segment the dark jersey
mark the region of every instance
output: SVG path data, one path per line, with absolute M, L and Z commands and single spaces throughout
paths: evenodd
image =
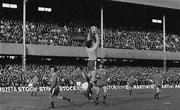
M 30 82 L 32 83 L 35 88 L 38 84 L 38 77 L 36 75 Z
M 58 78 L 56 73 L 52 73 L 50 79 L 51 88 L 56 88 L 54 87 L 58 86 Z
M 98 87 L 99 86 L 103 86 L 107 85 L 107 81 L 109 77 L 109 76 L 106 71 L 106 69 L 100 69 L 96 71 L 98 72 L 96 74 L 97 82 Z
M 79 70 L 75 76 L 74 75 L 74 80 L 77 82 L 81 82 L 82 83 L 87 82 L 87 78 L 86 74 L 80 71 Z M 84 75 L 83 76 L 83 74 L 84 74 Z
M 135 81 L 137 81 L 135 78 L 131 77 L 129 78 L 128 78 L 127 82 L 130 86 L 131 85 L 135 83 Z
M 33 84 L 37 84 L 38 82 L 38 77 L 35 76 L 35 77 L 31 80 Z
M 155 75 L 153 80 L 155 85 L 157 86 L 161 86 L 162 84 L 163 79 L 162 78 L 160 75 L 157 74 Z
M 57 96 L 59 93 L 58 81 L 58 77 L 56 73 L 55 72 L 51 74 L 50 80 L 51 88 L 50 92 L 52 96 Z
M 179 76 L 175 75 L 173 77 L 173 81 L 178 81 L 179 80 Z

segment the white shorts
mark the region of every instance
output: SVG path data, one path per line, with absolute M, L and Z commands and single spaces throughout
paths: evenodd
M 29 87 L 33 87 L 33 83 L 29 83 L 28 86 Z
M 76 82 L 77 87 L 78 86 L 81 86 L 81 82 Z
M 83 91 L 87 91 L 89 83 L 88 85 L 88 82 L 84 82 L 83 84 L 82 82 L 82 89 Z

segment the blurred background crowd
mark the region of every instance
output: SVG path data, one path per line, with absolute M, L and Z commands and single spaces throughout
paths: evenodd
M 159 67 L 147 66 L 127 66 L 117 65 L 115 64 L 113 65 L 106 63 L 105 68 L 110 77 L 109 78 L 110 80 L 108 81 L 109 85 L 126 85 L 127 83 L 127 79 L 132 76 L 134 76 L 138 81 L 134 84 L 139 85 L 148 85 L 152 84 L 152 82 L 154 74 L 161 74 L 163 78 L 163 84 L 173 85 L 174 84 L 178 85 L 180 80 L 179 79 L 180 73 L 179 75 L 180 69 L 178 68 L 169 68 L 166 73 L 163 72 L 163 68 Z M 39 80 L 39 86 L 48 86 L 49 84 L 50 70 L 50 65 L 52 64 L 41 63 L 27 64 L 27 68 L 26 72 L 22 70 L 22 65 L 17 63 L 2 63 L 4 64 L 0 64 L 0 87 L 18 86 L 26 86 L 28 85 L 30 80 L 36 75 L 38 76 Z M 58 77 L 60 81 L 59 84 L 62 86 L 71 86 L 75 85 L 74 76 L 78 73 L 76 68 L 81 67 L 83 72 L 87 73 L 87 68 L 83 63 L 79 62 L 79 60 L 75 61 L 75 59 L 71 65 L 71 62 L 68 64 L 63 63 L 55 64 L 58 69 L 57 74 L 58 72 Z M 111 63 L 115 63 L 115 61 L 111 61 Z
M 70 23 L 66 25 L 61 26 L 63 25 L 53 23 L 33 22 L 27 22 L 26 28 L 27 32 L 26 37 L 26 43 L 29 44 L 53 45 L 56 46 L 83 46 L 84 41 L 85 42 L 89 27 L 91 26 L 87 25 L 86 25 L 74 23 Z M 104 47 L 107 48 L 129 49 L 144 50 L 155 50 L 162 51 L 163 49 L 163 36 L 162 32 L 149 31 L 145 31 L 133 29 L 129 29 L 124 27 L 112 28 L 108 27 L 104 29 Z M 11 20 L 3 19 L 3 17 L 0 21 L 1 21 L 0 28 L 0 43 L 21 43 L 23 42 L 22 31 L 22 21 L 15 20 Z M 178 34 L 174 34 L 170 33 L 166 35 L 166 51 L 170 51 L 175 52 L 180 51 L 180 38 Z

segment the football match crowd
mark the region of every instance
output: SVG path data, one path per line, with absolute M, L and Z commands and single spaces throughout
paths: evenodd
M 27 32 L 26 37 L 26 43 L 29 44 L 53 45 L 56 46 L 83 46 L 83 42 L 86 40 L 86 36 L 88 32 L 88 30 L 90 26 L 84 24 L 70 23 L 66 25 L 62 25 L 54 23 L 40 22 L 27 22 L 26 27 Z M 163 49 L 163 37 L 162 32 L 148 31 L 143 31 L 134 29 L 130 29 L 123 27 L 115 28 L 113 28 L 108 27 L 104 29 L 104 47 L 107 48 L 129 49 L 144 50 L 158 50 L 162 51 Z M 22 31 L 22 21 L 15 20 L 11 20 L 3 19 L 4 18 L 0 19 L 1 22 L 0 27 L 0 43 L 21 43 L 23 42 Z M 174 51 L 172 52 L 180 51 L 180 38 L 178 34 L 174 34 L 170 33 L 166 35 L 167 39 L 166 40 L 166 50 L 169 51 Z M 99 31 L 100 33 L 100 28 Z
M 163 73 L 163 69 L 158 67 L 143 67 L 137 66 L 139 67 L 127 66 L 112 66 L 110 67 L 106 66 L 107 72 L 110 76 L 109 85 L 126 85 L 127 83 L 127 79 L 133 75 L 137 80 L 136 85 L 148 85 L 152 84 L 151 80 L 154 75 L 158 72 L 163 75 L 163 84 L 171 84 L 175 82 L 177 83 L 175 84 L 179 84 L 179 75 L 177 69 L 176 71 L 172 68 L 168 69 L 167 74 Z M 50 68 L 48 64 L 27 64 L 26 71 L 27 72 L 23 72 L 22 65 L 18 64 L 9 64 L 3 65 L 5 64 L 0 64 L 0 87 L 4 87 L 15 86 L 19 87 L 20 86 L 27 86 L 30 80 L 36 75 L 38 76 L 39 80 L 39 86 L 48 86 L 49 84 Z M 87 72 L 87 67 L 78 65 L 56 65 L 58 69 L 57 74 L 58 72 L 59 82 L 61 86 L 72 86 L 75 84 L 74 79 L 74 77 L 77 73 L 77 67 L 81 67 L 83 72 Z

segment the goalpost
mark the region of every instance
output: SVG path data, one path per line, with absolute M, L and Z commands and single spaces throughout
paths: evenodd
M 23 50 L 22 63 L 22 68 L 25 72 L 26 70 L 26 6 L 27 0 L 23 0 Z
M 166 18 L 165 20 L 165 15 L 163 15 L 163 49 L 164 53 L 163 58 L 163 69 L 166 74 L 167 66 L 166 62 L 167 60 L 166 47 L 166 32 L 165 29 L 166 29 L 165 25 L 166 27 L 165 22 Z

